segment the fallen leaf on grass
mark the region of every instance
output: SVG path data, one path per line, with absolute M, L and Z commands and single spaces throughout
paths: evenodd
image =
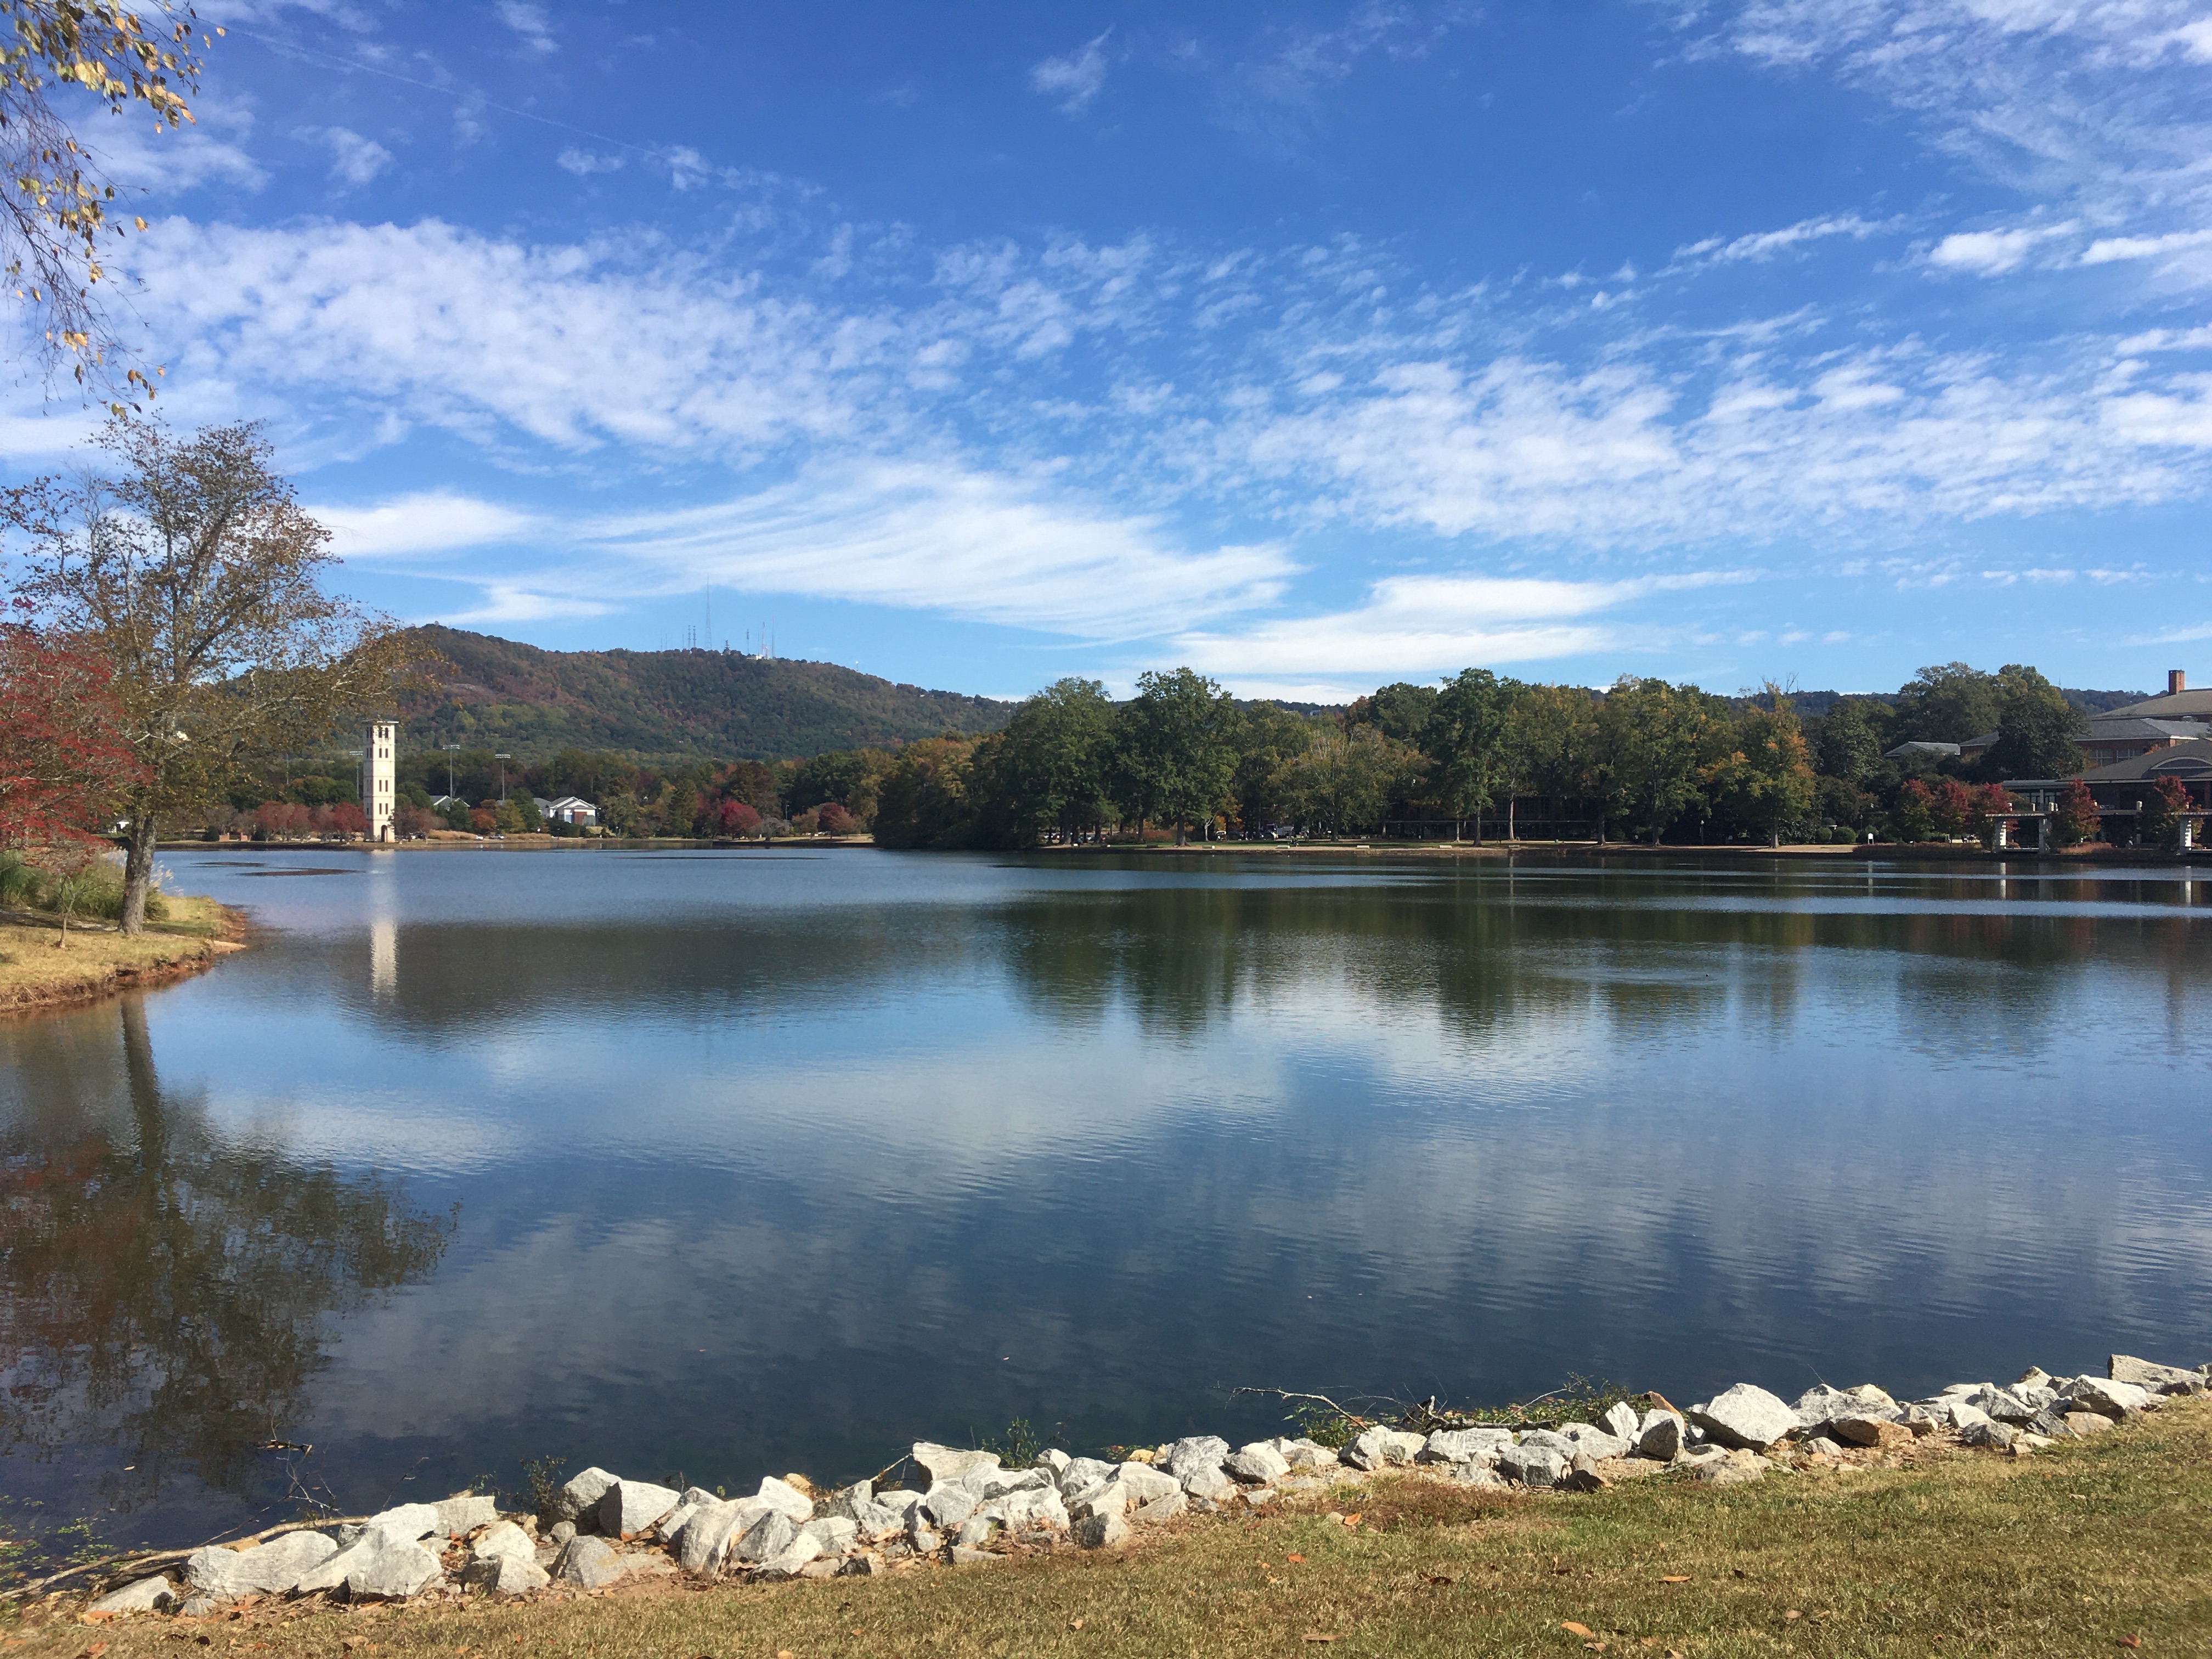
M 1455 1577 L 1447 1575 L 1425 1573 L 1420 1575 L 1426 1583 L 1436 1585 L 1448 1586 L 1456 1583 Z
M 1309 1632 L 1304 1636 L 1304 1640 L 1310 1643 L 1331 1644 L 1340 1639 L 1338 1635 Z
M 1595 1638 L 1595 1632 L 1589 1627 L 1577 1621 L 1563 1621 L 1559 1628 L 1577 1638 Z
M 1301 1553 L 1291 1553 L 1286 1556 L 1286 1562 L 1292 1564 L 1303 1564 L 1306 1559 Z
M 1356 1528 L 1362 1520 L 1362 1512 L 1355 1512 L 1343 1516 L 1343 1524 L 1347 1528 Z
M 2141 1649 L 2142 1643 L 2140 1635 L 2129 1634 L 2118 1638 L 2119 1645 L 2132 1649 Z
M 1085 1622 L 1083 1619 L 1079 1618 L 1069 1620 L 1069 1629 L 1078 1631 L 1084 1629 Z
M 1792 1608 L 1786 1610 L 1784 1616 L 1786 1620 L 1796 1620 L 1803 1616 L 1801 1610 Z
M 1692 1582 L 1689 1575 L 1670 1575 L 1662 1577 L 1658 1582 L 1664 1583 L 1677 1583 Z

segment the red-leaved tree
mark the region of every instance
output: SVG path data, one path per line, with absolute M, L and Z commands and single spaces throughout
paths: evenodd
M 2101 832 L 2101 822 L 2093 794 L 2079 779 L 2072 782 L 2059 801 L 2054 817 L 2055 827 L 2062 844 L 2077 845 L 2096 840 Z
M 124 738 L 106 665 L 88 646 L 12 619 L 0 623 L 0 848 L 80 839 L 101 827 L 119 795 L 143 781 L 143 770 Z
M 1978 830 L 1985 842 L 1995 846 L 1996 821 L 2009 816 L 2015 810 L 2010 793 L 2001 784 L 1990 783 L 1979 786 L 1972 791 L 1972 807 Z
M 841 836 L 854 833 L 858 828 L 858 823 L 842 805 L 835 802 L 820 805 L 816 812 L 817 828 L 824 834 Z
M 761 819 L 759 812 L 744 801 L 725 800 L 720 805 L 715 819 L 715 833 L 726 836 L 749 835 L 757 830 Z
M 1929 793 L 1932 821 L 1937 831 L 1948 836 L 1966 834 L 1976 817 L 1976 805 L 1972 793 L 1958 780 L 1947 777 L 1937 780 Z

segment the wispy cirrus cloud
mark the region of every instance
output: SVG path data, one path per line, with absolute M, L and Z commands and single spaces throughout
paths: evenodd
M 1073 115 L 1082 112 L 1095 100 L 1103 88 L 1111 65 L 1105 48 L 1112 32 L 1109 29 L 1085 43 L 1080 49 L 1061 56 L 1048 57 L 1033 65 L 1029 75 L 1032 90 L 1054 101 L 1063 113 Z

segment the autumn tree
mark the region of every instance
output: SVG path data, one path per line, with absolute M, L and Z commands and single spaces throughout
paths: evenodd
M 392 622 L 322 592 L 318 580 L 336 561 L 327 550 L 328 532 L 298 505 L 290 483 L 272 470 L 270 447 L 257 424 L 216 427 L 179 439 L 159 424 L 116 416 L 98 441 L 114 465 L 68 480 L 43 478 L 0 495 L 0 530 L 21 543 L 19 592 L 46 627 L 97 651 L 109 669 L 122 734 L 142 774 L 118 803 L 128 827 L 123 931 L 142 932 L 155 843 L 162 826 L 206 807 L 230 784 L 276 756 L 324 744 L 341 719 L 387 710 L 422 650 Z
M 122 716 L 106 665 L 86 641 L 46 635 L 23 620 L 0 623 L 0 850 L 82 836 L 100 829 L 116 801 L 142 780 L 143 769 L 122 732 Z
M 1976 805 L 1972 793 L 1956 778 L 1941 777 L 1928 787 L 1932 826 L 1938 833 L 1950 837 L 1966 834 L 1976 821 Z
M 1238 821 L 1248 833 L 1268 824 L 1297 820 L 1297 811 L 1291 793 L 1291 763 L 1313 744 L 1325 722 L 1312 720 L 1273 702 L 1254 702 L 1242 711 L 1243 717 L 1237 738 L 1237 760 L 1229 787 Z
M 2184 815 L 2197 809 L 2186 787 L 2172 776 L 2159 778 L 2156 787 L 2144 799 L 2139 828 L 2142 839 L 2151 844 L 2179 849 Z
M 1417 735 L 1420 750 L 1431 760 L 1427 787 L 1454 820 L 1456 838 L 1461 820 L 1474 818 L 1476 844 L 1481 842 L 1481 813 L 1490 806 L 1507 780 L 1509 722 L 1516 687 L 1486 669 L 1469 667 L 1446 681 L 1431 702 L 1428 715 Z
M 103 112 L 115 118 L 151 113 L 157 134 L 192 119 L 185 96 L 197 91 L 200 66 L 193 9 L 161 3 L 134 8 L 107 0 L 0 0 L 0 258 L 12 294 L 23 307 L 34 356 L 48 376 L 66 362 L 79 385 L 125 396 L 151 395 L 153 382 L 127 358 L 103 294 L 102 246 L 130 231 L 147 228 L 145 218 L 117 210 L 118 189 L 101 171 L 72 118 Z
M 1505 738 L 1505 789 L 1508 803 L 1508 838 L 1514 838 L 1514 798 L 1524 794 L 1547 797 L 1555 803 L 1570 799 L 1587 799 L 1593 792 L 1593 770 L 1596 759 L 1596 703 L 1589 692 L 1580 686 L 1542 684 L 1520 688 L 1510 708 Z
M 2102 823 L 2096 803 L 2089 789 L 2078 779 L 2073 781 L 2060 799 L 2052 820 L 2059 840 L 2064 845 L 2079 845 L 2097 840 L 2102 833 Z
M 1925 783 L 1918 778 L 1908 778 L 1899 786 L 1891 813 L 1891 830 L 1895 840 L 1905 842 L 1917 842 L 1930 839 L 1936 831 L 1932 794 Z
M 1707 766 L 1705 775 L 1717 805 L 1738 821 L 1763 833 L 1772 845 L 1778 847 L 1783 827 L 1805 818 L 1813 806 L 1816 787 L 1810 752 L 1789 697 L 1771 681 L 1765 688 L 1765 706 L 1751 708 L 1735 721 L 1723 757 Z
M 1286 763 L 1285 791 L 1297 817 L 1307 827 L 1340 835 L 1378 822 L 1391 796 L 1424 762 L 1420 750 L 1389 737 L 1378 726 L 1360 724 L 1341 731 L 1320 731 L 1308 748 Z

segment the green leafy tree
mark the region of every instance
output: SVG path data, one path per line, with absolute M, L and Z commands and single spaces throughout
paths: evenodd
M 1344 724 L 1347 726 L 1370 725 L 1399 743 L 1419 745 L 1439 696 L 1436 688 L 1401 682 L 1383 686 L 1370 696 L 1357 700 L 1345 711 Z
M 1723 757 L 1706 768 L 1706 779 L 1720 809 L 1778 846 L 1784 828 L 1808 817 L 1813 806 L 1817 787 L 1809 750 L 1790 700 L 1771 681 L 1765 688 L 1765 706 L 1749 708 L 1734 721 Z
M 2035 669 L 2021 665 L 2007 665 L 1996 678 L 1999 701 L 1999 736 L 1983 758 L 1983 771 L 1996 779 L 2057 779 L 2081 771 L 2085 760 L 2078 740 L 2087 732 L 2087 715 L 2067 702 L 2059 690 Z
M 689 775 L 679 775 L 666 785 L 665 799 L 659 803 L 661 835 L 681 837 L 693 835 L 701 808 L 700 791 Z
M 1285 790 L 1306 828 L 1338 835 L 1357 831 L 1382 819 L 1390 799 L 1422 765 L 1425 757 L 1413 745 L 1390 738 L 1376 726 L 1357 725 L 1342 731 L 1320 731 L 1305 750 L 1290 760 L 1286 766 Z
M 1316 722 L 1269 702 L 1248 705 L 1237 741 L 1237 762 L 1230 786 L 1239 824 L 1249 834 L 1268 824 L 1297 821 L 1299 814 L 1292 795 L 1290 764 L 1311 746 L 1320 728 Z
M 941 737 L 906 744 L 897 751 L 880 785 L 872 830 L 878 845 L 900 848 L 965 846 L 971 833 L 975 811 L 969 796 L 976 740 Z
M 1700 771 L 1716 724 L 1712 699 L 1692 685 L 1674 686 L 1660 679 L 1623 676 L 1601 702 L 1597 715 L 1598 775 L 1607 813 L 1656 843 L 1667 828 L 1701 799 Z
M 1880 765 L 1883 750 L 1882 732 L 1872 710 L 1876 707 L 1851 698 L 1836 702 L 1820 723 L 1814 750 L 1818 773 L 1863 789 Z
M 1236 740 L 1243 722 L 1232 698 L 1213 681 L 1185 666 L 1169 672 L 1149 672 L 1139 677 L 1138 695 L 1120 710 L 1115 738 L 1117 799 L 1142 819 L 1174 823 L 1179 845 L 1192 822 L 1210 822 L 1215 811 L 1227 800 L 1237 760 Z
M 1048 830 L 1057 830 L 1064 840 L 1072 838 L 1079 826 L 1098 823 L 1114 812 L 1103 789 L 1114 725 L 1114 710 L 1101 682 L 1067 677 L 1021 703 L 1006 726 L 998 774 L 1013 836 L 1021 844 L 1034 844 Z
M 1589 798 L 1594 792 L 1594 771 L 1597 757 L 1597 705 L 1589 692 L 1580 686 L 1543 684 L 1520 687 L 1508 713 L 1505 751 L 1509 840 L 1514 836 L 1514 803 L 1520 795 L 1543 796 L 1553 801 L 1555 815 L 1560 802 Z
M 1473 817 L 1477 845 L 1481 842 L 1480 816 L 1492 804 L 1510 775 L 1510 720 L 1518 687 L 1486 669 L 1469 667 L 1447 681 L 1431 701 L 1428 715 L 1419 734 L 1419 747 L 1431 763 L 1427 774 L 1429 788 L 1455 822 L 1455 838 L 1462 821 Z
M 1893 729 L 1905 740 L 1960 744 L 1998 727 L 2003 710 L 1998 678 L 1960 662 L 1923 667 L 1900 689 Z

